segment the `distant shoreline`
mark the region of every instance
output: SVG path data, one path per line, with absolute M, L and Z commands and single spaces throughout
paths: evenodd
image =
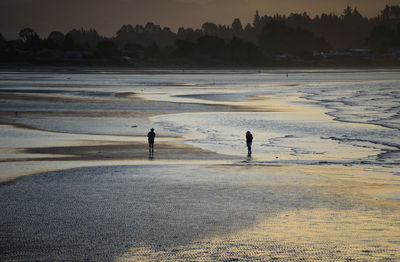
M 104 65 L 73 65 L 51 64 L 30 64 L 0 63 L 0 71 L 13 71 L 17 69 L 23 71 L 25 70 L 30 71 L 35 70 L 44 71 L 47 69 L 52 69 L 50 70 L 59 69 L 55 72 L 63 72 L 67 71 L 71 73 L 75 71 L 94 70 L 109 70 L 113 73 L 117 73 L 115 71 L 141 71 L 139 72 L 156 70 L 159 72 L 172 70 L 173 71 L 182 71 L 179 73 L 185 73 L 185 70 L 189 70 L 188 72 L 207 70 L 225 71 L 223 70 L 244 71 L 291 71 L 314 70 L 358 70 L 362 71 L 371 70 L 400 70 L 400 63 L 397 65 L 354 65 L 310 66 L 273 66 L 251 67 L 220 66 L 139 66 L 132 66 L 110 65 L 102 66 Z

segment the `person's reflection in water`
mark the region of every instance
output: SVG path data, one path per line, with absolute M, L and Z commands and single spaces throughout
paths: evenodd
M 248 153 L 247 157 L 246 162 L 251 162 L 252 160 L 252 158 L 251 153 Z
M 154 158 L 154 142 L 156 135 L 154 131 L 154 128 L 151 128 L 150 132 L 147 134 L 149 147 L 149 160 L 153 160 Z
M 148 159 L 150 160 L 154 160 L 154 155 L 151 151 L 151 153 L 149 153 Z

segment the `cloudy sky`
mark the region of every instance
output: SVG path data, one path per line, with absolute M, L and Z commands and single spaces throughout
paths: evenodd
M 0 0 L 0 33 L 9 39 L 15 39 L 19 30 L 25 27 L 32 27 L 43 37 L 56 30 L 64 33 L 74 28 L 95 28 L 101 35 L 112 36 L 124 24 L 144 24 L 149 21 L 169 27 L 174 31 L 180 26 L 199 28 L 204 22 L 208 21 L 220 24 L 231 24 L 234 18 L 240 18 L 243 24 L 251 21 L 256 9 L 262 14 L 289 14 L 293 12 L 306 12 L 313 16 L 324 12 L 340 14 L 347 5 L 358 8 L 363 15 L 370 16 L 375 16 L 387 5 L 400 4 L 400 0 Z

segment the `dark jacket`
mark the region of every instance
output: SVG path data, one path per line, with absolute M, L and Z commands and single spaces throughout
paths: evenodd
M 246 133 L 246 142 L 252 142 L 253 138 L 252 134 L 250 133 Z
M 148 138 L 148 142 L 150 143 L 154 143 L 154 140 L 156 135 L 154 131 L 150 131 L 147 136 Z

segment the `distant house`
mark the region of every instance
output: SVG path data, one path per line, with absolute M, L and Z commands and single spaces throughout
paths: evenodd
M 276 55 L 275 58 L 275 60 L 279 61 L 283 61 L 293 59 L 296 57 L 290 54 L 279 54 L 281 55 Z
M 349 51 L 351 55 L 351 56 L 362 57 L 368 57 L 372 54 L 372 50 L 370 49 L 350 49 Z
M 126 56 L 132 56 L 140 58 L 144 58 L 145 56 L 145 52 L 142 50 L 122 50 L 122 54 Z
M 350 56 L 351 54 L 350 52 L 346 51 L 339 51 L 331 50 L 329 51 L 313 51 L 313 56 L 316 57 L 327 57 L 344 56 Z
M 388 50 L 388 54 L 391 56 L 396 57 L 400 57 L 400 48 L 391 48 Z
M 86 57 L 90 55 L 90 52 L 86 51 L 69 51 L 63 50 L 47 49 L 43 49 L 38 52 L 39 55 L 49 55 L 53 57 L 60 58 L 81 58 Z
M 348 50 L 338 51 L 334 50 L 326 51 L 313 51 L 313 56 L 316 57 L 325 57 L 323 58 L 330 57 L 338 57 L 342 56 L 357 57 L 368 57 L 372 55 L 372 50 L 368 49 L 350 49 Z
M 31 50 L 24 50 L 16 49 L 16 53 L 19 55 L 26 56 L 30 56 L 34 54 L 35 53 Z

